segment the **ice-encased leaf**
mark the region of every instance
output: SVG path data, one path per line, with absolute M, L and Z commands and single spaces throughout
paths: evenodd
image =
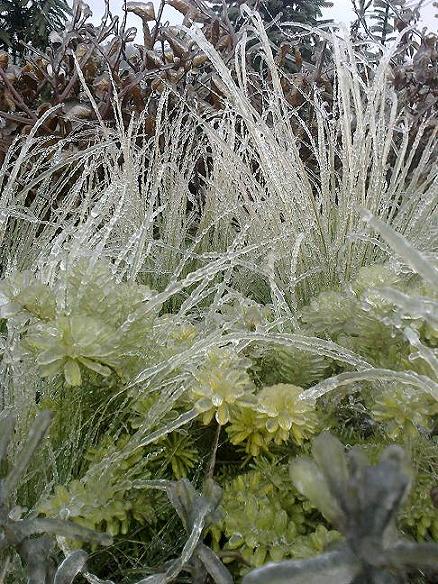
M 347 550 L 340 550 L 326 553 L 308 560 L 300 560 L 296 561 L 292 560 L 278 563 L 270 563 L 251 572 L 243 578 L 242 584 L 349 584 L 360 573 L 361 567 L 356 557 Z
M 64 559 L 58 568 L 54 578 L 54 584 L 71 584 L 74 579 L 84 567 L 88 557 L 88 554 L 82 550 L 76 550 Z
M 216 509 L 218 505 L 219 505 L 223 495 L 223 490 L 221 486 L 212 479 L 208 478 L 205 482 L 203 491 L 203 495 L 207 498 L 212 507 L 212 509 Z
M 106 546 L 111 544 L 112 540 L 111 536 L 105 533 L 101 533 L 72 522 L 65 521 L 57 519 L 39 517 L 37 518 L 20 521 L 18 524 L 17 530 L 21 537 L 26 538 L 36 534 L 49 533 L 64 537 L 71 539 L 77 539 L 81 541 L 100 544 Z
M 216 584 L 232 584 L 233 580 L 232 575 L 215 553 L 207 546 L 201 543 L 198 546 L 196 553 L 208 573 Z
M 199 496 L 190 481 L 186 479 L 182 479 L 174 483 L 170 483 L 166 490 L 169 500 L 174 508 L 177 512 L 186 530 L 190 533 L 192 527 L 191 522 L 193 521 L 192 510 L 195 499 Z
M 328 432 L 322 432 L 319 436 L 314 439 L 312 445 L 312 454 L 326 480 L 331 493 L 342 506 L 343 501 L 343 497 L 349 477 L 349 473 L 344 445 L 336 438 Z
M 332 494 L 328 483 L 323 473 L 318 467 L 313 460 L 306 458 L 299 458 L 301 459 L 292 460 L 290 464 L 290 477 L 297 490 L 310 500 L 316 507 L 318 507 L 325 517 L 335 525 L 342 521 L 343 515 L 338 503 Z
M 357 496 L 359 508 L 356 509 L 357 515 L 356 519 L 358 532 L 364 534 L 370 538 L 383 538 L 388 527 L 395 519 L 401 503 L 410 486 L 409 470 L 405 463 L 405 456 L 403 450 L 395 445 L 386 449 L 377 465 L 361 468 L 355 477 L 354 486 L 357 491 Z M 346 496 L 350 495 L 347 490 Z
M 138 16 L 147 21 L 155 21 L 155 15 L 154 6 L 152 2 L 146 2 L 130 1 L 126 3 L 126 10 Z

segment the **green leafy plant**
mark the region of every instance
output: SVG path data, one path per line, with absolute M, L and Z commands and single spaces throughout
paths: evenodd
M 170 467 L 174 478 L 178 480 L 185 478 L 199 461 L 200 457 L 199 451 L 193 443 L 190 433 L 178 432 L 178 431 L 169 434 L 157 443 L 162 451 L 155 459 L 158 464 Z
M 409 491 L 411 480 L 410 473 L 403 450 L 393 445 L 386 449 L 377 465 L 371 466 L 359 450 L 353 448 L 346 457 L 343 445 L 327 432 L 314 439 L 312 452 L 315 461 L 305 458 L 292 461 L 290 469 L 291 477 L 296 487 L 308 497 L 337 528 L 345 536 L 345 544 L 316 558 L 297 562 L 292 561 L 268 565 L 249 574 L 242 580 L 246 584 L 264 582 L 306 582 L 311 578 L 313 582 L 356 582 L 398 582 L 398 576 L 408 569 L 438 567 L 438 546 L 434 544 L 417 544 L 401 540 L 395 531 L 395 521 L 401 504 Z
M 425 541 L 432 539 L 438 543 L 438 509 L 433 497 L 436 489 L 436 478 L 434 478 L 434 470 L 428 473 L 422 472 L 417 474 L 413 491 L 402 509 L 401 526 L 408 533 L 412 533 L 418 541 Z M 431 459 L 436 460 L 436 456 Z
M 313 555 L 324 548 L 331 540 L 335 540 L 340 536 L 336 532 L 327 530 L 323 523 L 323 519 L 308 500 L 291 487 L 286 464 L 282 464 L 277 460 L 269 464 L 261 459 L 252 471 L 240 475 L 225 484 L 222 504 L 223 516 L 222 520 L 211 528 L 215 550 L 221 549 L 224 557 L 229 562 L 236 561 L 241 574 L 247 573 L 249 567 L 259 567 L 267 561 L 278 561 L 286 558 Z M 226 537 L 225 545 L 221 544 L 222 536 Z
M 1 0 L 0 5 L 0 48 L 10 50 L 15 58 L 24 53 L 26 43 L 30 43 L 34 47 L 38 49 L 46 49 L 51 31 L 62 31 L 68 16 L 72 12 L 66 0 L 33 0 L 29 2 L 22 0 Z
M 433 430 L 436 418 L 438 414 L 438 401 L 429 395 L 418 391 L 418 390 L 400 387 L 392 389 L 385 389 L 378 394 L 374 391 L 375 395 L 371 408 L 371 415 L 374 420 L 383 423 L 386 432 L 391 439 L 396 440 L 414 438 L 418 435 L 419 429 L 430 434 Z
M 100 477 L 90 477 L 87 481 L 73 480 L 68 486 L 56 485 L 54 494 L 39 505 L 39 511 L 49 517 L 57 517 L 66 518 L 75 523 L 93 529 L 106 532 L 113 536 L 120 534 L 127 534 L 132 520 L 141 525 L 148 523 L 153 523 L 156 519 L 153 506 L 153 501 L 148 494 L 132 488 L 132 482 L 140 477 L 150 476 L 143 457 L 143 450 L 138 450 L 134 455 L 126 459 L 116 467 L 110 467 Z M 100 461 L 105 457 L 123 448 L 129 440 L 129 435 L 122 435 L 115 444 L 109 436 L 103 438 L 96 448 L 89 448 L 85 456 L 91 465 Z

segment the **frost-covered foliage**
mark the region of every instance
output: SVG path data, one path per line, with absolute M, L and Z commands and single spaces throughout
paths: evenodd
M 120 122 L 80 153 L 70 151 L 68 140 L 51 144 L 32 133 L 11 148 L 0 172 L 0 406 L 17 412 L 16 433 L 11 437 L 10 460 L 14 460 L 37 412 L 50 408 L 54 420 L 44 446 L 31 460 L 16 503 L 34 512 L 114 535 L 115 543 L 109 550 L 92 550 L 86 579 L 92 584 L 99 578 L 123 581 L 168 582 L 189 567 L 194 582 L 204 581 L 207 573 L 218 582 L 229 579 L 221 560 L 236 578 L 267 560 L 303 558 L 322 551 L 340 536 L 311 502 L 311 496 L 292 492 L 284 475 L 288 457 L 308 452 L 310 438 L 328 428 L 350 445 L 363 444 L 376 452 L 395 439 L 419 455 L 412 458 L 418 474 L 408 507 L 402 513 L 400 526 L 410 538 L 437 538 L 431 489 L 436 477 L 436 428 L 438 411 L 436 219 L 438 178 L 432 137 L 416 163 L 421 137 L 410 143 L 408 122 L 399 115 L 396 96 L 388 86 L 390 50 L 372 72 L 358 58 L 351 43 L 322 32 L 334 58 L 335 100 L 329 104 L 314 90 L 315 119 L 306 126 L 282 93 L 282 80 L 258 16 L 252 16 L 252 28 L 237 44 L 236 73 L 233 77 L 215 50 L 194 27 L 185 31 L 208 56 L 223 86 L 223 109 L 213 115 L 197 112 L 183 103 L 172 110 L 167 92 L 160 98 L 154 137 L 144 140 L 146 119 L 133 117 L 128 129 Z M 256 34 L 270 76 L 254 82 L 245 69 L 245 46 Z M 220 499 L 199 494 L 212 478 L 223 488 L 222 514 L 215 512 Z M 58 542 L 66 554 L 84 543 L 67 539 Z M 261 87 L 259 108 L 248 98 Z M 121 112 L 115 95 L 115 117 Z M 59 190 L 70 193 L 59 201 Z
M 165 490 L 172 505 L 175 509 L 186 530 L 188 538 L 179 558 L 169 563 L 166 572 L 153 575 L 141 581 L 145 584 L 167 583 L 174 580 L 182 570 L 189 572 L 194 582 L 204 582 L 208 576 L 216 584 L 229 584 L 233 582 L 231 574 L 213 551 L 202 542 L 205 532 L 212 523 L 217 522 L 219 516 L 218 507 L 222 497 L 222 488 L 209 478 L 205 483 L 203 493 L 197 493 L 188 480 L 183 479 L 177 482 L 161 481 L 152 482 L 148 485 Z
M 9 469 L 5 477 L 0 480 L 0 559 L 2 563 L 2 579 L 8 568 L 12 549 L 18 554 L 25 566 L 29 584 L 57 584 L 61 582 L 69 584 L 83 568 L 88 556 L 83 550 L 71 552 L 57 568 L 53 555 L 54 542 L 50 539 L 51 535 L 66 537 L 96 544 L 107 545 L 111 544 L 111 538 L 105 535 L 67 521 L 39 517 L 32 514 L 26 515 L 26 510 L 13 503 L 16 492 L 20 486 L 31 461 L 46 434 L 51 421 L 51 414 L 46 411 L 39 414 L 31 428 L 26 441 L 14 464 Z M 7 462 L 7 452 L 15 424 L 14 416 L 3 411 L 0 417 L 0 464 Z
M 410 487 L 411 476 L 403 450 L 395 446 L 385 449 L 378 464 L 371 465 L 360 449 L 353 449 L 346 457 L 343 444 L 328 433 L 322 433 L 313 443 L 312 453 L 314 460 L 303 458 L 292 461 L 290 471 L 292 480 L 299 491 L 305 494 L 342 533 L 346 539 L 340 545 L 320 556 L 304 561 L 290 561 L 271 564 L 254 571 L 244 578 L 243 584 L 271 582 L 277 584 L 286 583 L 297 584 L 311 581 L 320 584 L 374 583 L 399 583 L 404 573 L 413 568 L 436 568 L 438 564 L 438 545 L 429 543 L 417 544 L 401 540 L 394 528 L 397 512 Z

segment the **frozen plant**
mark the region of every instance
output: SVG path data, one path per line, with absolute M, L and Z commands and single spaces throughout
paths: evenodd
M 241 358 L 230 350 L 225 348 L 209 353 L 205 363 L 195 373 L 195 382 L 191 390 L 196 409 L 202 414 L 202 422 L 207 425 L 214 417 L 219 425 L 225 425 L 230 419 L 232 408 L 240 405 L 244 406 L 253 404 L 252 395 L 254 391 L 254 387 L 247 370 L 251 363 L 248 359 Z
M 295 487 L 308 498 L 345 537 L 345 541 L 340 545 L 310 560 L 271 563 L 248 574 L 243 580 L 243 584 L 259 584 L 263 582 L 274 584 L 320 584 L 391 584 L 404 581 L 404 576 L 409 569 L 438 568 L 438 546 L 430 543 L 419 544 L 401 540 L 395 528 L 397 513 L 411 486 L 411 473 L 403 450 L 395 445 L 385 449 L 377 465 L 371 465 L 363 452 L 354 447 L 346 456 L 343 444 L 326 431 L 313 441 L 312 455 L 314 459 L 304 458 L 294 460 L 289 468 Z
M 267 452 L 272 442 L 278 445 L 291 440 L 296 444 L 300 445 L 313 434 L 317 433 L 318 419 L 314 400 L 300 399 L 302 388 L 291 384 L 280 383 L 262 388 L 255 397 L 254 403 L 238 407 L 233 411 L 227 431 L 231 443 L 237 445 L 245 442 L 245 451 L 253 456 L 258 456 L 262 451 Z
M 378 287 L 365 293 L 365 306 L 370 314 L 378 311 L 384 301 L 392 310 L 380 315 L 381 326 L 390 326 L 409 344 L 405 362 L 412 364 L 421 373 L 417 373 L 411 364 L 409 370 L 398 370 L 394 367 L 367 367 L 355 372 L 346 372 L 327 378 L 301 393 L 301 398 L 318 399 L 334 389 L 351 385 L 359 381 L 388 381 L 410 386 L 417 392 L 418 397 L 409 398 L 418 402 L 415 408 L 415 417 L 421 419 L 421 424 L 427 429 L 432 422 L 426 418 L 435 414 L 438 397 L 438 360 L 436 348 L 436 342 L 438 326 L 438 304 L 437 300 L 438 282 L 438 270 L 432 255 L 413 246 L 413 242 L 367 211 L 363 211 L 362 216 L 370 228 L 376 231 L 391 250 L 396 261 L 405 266 L 420 282 L 416 290 L 401 291 L 386 282 L 386 286 Z M 392 398 L 387 394 L 386 398 L 379 397 L 376 407 L 377 416 L 382 419 L 383 409 L 385 418 L 394 417 L 396 409 L 398 418 L 406 420 L 406 396 L 402 401 Z M 422 393 L 426 396 L 426 407 L 424 403 Z
M 240 576 L 245 574 L 251 569 L 262 566 L 268 561 L 276 561 L 313 556 L 325 550 L 328 545 L 341 537 L 339 533 L 333 530 L 328 531 L 321 516 L 310 502 L 291 486 L 287 464 L 283 464 L 279 458 L 275 458 L 271 461 L 260 457 L 250 471 L 239 475 L 224 484 L 224 495 L 221 505 L 224 514 L 220 522 L 211 527 L 214 549 L 222 549 L 225 557 L 238 562 Z M 228 541 L 223 546 L 224 537 Z
M 187 533 L 188 537 L 179 558 L 168 563 L 166 572 L 149 576 L 136 584 L 165 584 L 174 580 L 182 570 L 190 572 L 192 584 L 200 584 L 206 581 L 208 574 L 215 584 L 232 584 L 233 580 L 231 574 L 213 551 L 202 542 L 203 536 L 207 528 L 219 519 L 218 507 L 222 497 L 222 488 L 211 479 L 206 480 L 203 494 L 197 492 L 188 479 L 182 479 L 176 482 L 163 480 L 155 481 L 138 481 L 138 487 L 150 486 L 164 490 L 180 518 Z
M 6 571 L 11 549 L 15 549 L 27 569 L 28 584 L 69 584 L 83 568 L 87 559 L 87 553 L 82 550 L 77 550 L 68 555 L 57 569 L 51 555 L 53 544 L 49 534 L 104 545 L 111 544 L 111 537 L 66 521 L 36 517 L 21 518 L 23 509 L 13 504 L 14 495 L 35 453 L 45 436 L 50 425 L 52 417 L 50 412 L 44 411 L 37 416 L 29 432 L 27 439 L 17 460 L 3 479 L 0 480 L 0 556 L 5 556 Z M 15 424 L 15 416 L 4 412 L 0 415 L 0 463 L 6 463 L 7 451 Z

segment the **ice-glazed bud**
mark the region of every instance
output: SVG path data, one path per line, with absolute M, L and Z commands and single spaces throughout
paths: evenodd
M 290 439 L 299 444 L 316 432 L 318 425 L 318 421 L 315 409 L 315 404 L 313 400 L 303 400 L 298 397 L 303 389 L 291 384 L 277 384 L 272 386 L 263 388 L 257 396 L 258 400 L 257 408 L 260 415 L 258 419 L 263 419 L 266 430 L 272 437 L 276 444 L 280 444 Z
M 226 425 L 230 419 L 232 408 L 241 405 L 247 405 L 250 401 L 255 388 L 246 370 L 250 364 L 249 360 L 241 357 L 230 349 L 218 349 L 209 353 L 204 364 L 194 372 L 194 381 L 191 386 L 191 395 L 197 409 L 202 415 L 203 424 L 208 424 L 214 416 L 219 425 Z
M 74 386 L 81 385 L 82 380 L 81 371 L 82 366 L 103 376 L 111 375 L 111 367 L 115 367 L 117 363 L 114 354 L 118 344 L 118 339 L 115 331 L 99 320 L 86 315 L 74 315 L 72 316 L 61 316 L 48 323 L 38 323 L 30 328 L 26 341 L 27 345 L 37 353 L 37 362 L 40 367 L 41 375 L 47 377 L 63 372 L 67 384 Z

